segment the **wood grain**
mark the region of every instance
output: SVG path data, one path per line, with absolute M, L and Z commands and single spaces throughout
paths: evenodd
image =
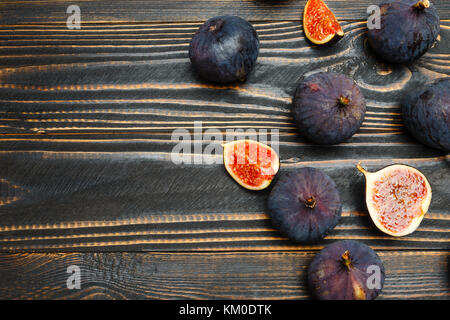
M 300 252 L 252 253 L 88 253 L 48 254 L 0 254 L 0 299 L 258 299 L 311 299 L 307 285 L 307 268 L 316 252 Z M 386 278 L 384 288 L 378 299 L 450 299 L 448 276 L 450 252 L 422 251 L 402 251 L 397 253 L 389 252 L 378 252 L 386 270 Z M 81 290 L 68 290 L 65 284 L 69 275 L 66 271 L 70 265 L 77 265 L 81 271 Z
M 1 226 L 0 231 L 0 245 L 2 250 L 37 250 L 44 251 L 99 250 L 277 250 L 292 250 L 321 248 L 323 243 L 313 246 L 299 246 L 287 240 L 274 230 L 268 218 L 264 213 L 268 190 L 260 192 L 250 192 L 237 185 L 228 175 L 221 164 L 203 165 L 173 165 L 168 154 L 145 152 L 132 153 L 66 152 L 38 152 L 0 152 L 0 158 L 3 164 L 0 173 L 3 177 L 2 190 L 8 190 L 3 202 L 10 202 L 0 207 Z M 338 185 L 344 206 L 344 217 L 324 243 L 346 238 L 363 240 L 380 249 L 410 248 L 449 248 L 450 215 L 448 209 L 449 190 L 448 185 L 449 169 L 443 158 L 432 158 L 400 159 L 367 159 L 362 162 L 368 169 L 374 169 L 398 162 L 412 165 L 420 170 L 428 177 L 433 189 L 433 199 L 430 210 L 417 232 L 407 237 L 395 238 L 384 236 L 374 228 L 365 210 L 364 197 L 364 180 L 355 167 L 358 159 L 315 161 L 282 162 L 281 173 L 305 166 L 313 166 L 321 169 L 332 177 Z
M 80 0 L 75 3 L 80 7 L 82 18 L 82 23 L 115 23 L 170 22 L 203 21 L 213 16 L 230 14 L 241 16 L 249 20 L 258 21 L 291 20 L 299 21 L 302 16 L 305 0 L 286 0 L 268 1 L 260 0 L 256 1 L 246 0 L 237 1 L 231 0 L 198 0 L 194 1 L 184 0 L 170 0 L 162 2 L 155 0 L 132 0 L 124 1 L 90 0 L 86 1 Z M 0 2 L 1 24 L 47 23 L 50 21 L 54 23 L 65 23 L 69 15 L 66 11 L 69 5 L 74 5 L 73 1 L 68 0 L 52 1 L 4 1 Z M 358 0 L 328 0 L 327 4 L 339 19 L 367 19 L 367 6 L 377 4 L 382 1 Z M 450 19 L 450 4 L 445 0 L 434 0 L 433 3 L 437 8 L 441 19 Z
M 72 33 L 65 30 L 57 33 L 49 27 L 30 27 L 31 34 L 7 26 L 0 31 L 0 59 L 5 67 L 0 70 L 0 105 L 0 134 L 36 135 L 35 139 L 26 140 L 40 147 L 45 140 L 44 132 L 47 136 L 81 134 L 74 142 L 84 139 L 86 135 L 113 134 L 128 147 L 135 147 L 135 143 L 126 145 L 118 133 L 133 134 L 135 139 L 148 138 L 148 134 L 156 134 L 154 142 L 167 142 L 166 147 L 173 148 L 168 139 L 175 128 L 193 129 L 194 121 L 202 121 L 204 129 L 216 129 L 222 131 L 233 128 L 278 130 L 288 142 L 307 142 L 300 139 L 290 114 L 291 98 L 297 84 L 305 75 L 322 70 L 342 72 L 353 77 L 362 88 L 367 101 L 367 117 L 360 131 L 351 142 L 411 142 L 398 134 L 404 131 L 401 115 L 400 104 L 406 92 L 434 78 L 448 76 L 450 21 L 443 21 L 440 40 L 433 49 L 416 63 L 408 67 L 383 64 L 375 58 L 366 43 L 366 28 L 363 22 L 344 23 L 347 39 L 329 48 L 310 47 L 298 23 L 292 22 L 256 25 L 261 38 L 261 51 L 256 69 L 245 85 L 216 85 L 204 82 L 193 73 L 187 55 L 188 42 L 198 25 L 181 28 L 177 25 L 166 25 L 162 28 L 132 27 L 137 36 L 131 39 L 129 26 L 119 26 L 113 29 L 116 34 L 105 39 L 105 33 L 112 31 L 100 25 Z M 19 140 L 1 140 L 7 150 Z M 181 36 L 176 31 L 184 31 Z M 111 139 L 103 142 L 115 142 Z M 68 148 L 74 148 L 73 142 Z
M 404 133 L 400 105 L 405 93 L 437 77 L 448 76 L 450 20 L 443 20 L 439 41 L 426 55 L 410 66 L 387 65 L 376 59 L 366 44 L 366 28 L 364 22 L 343 22 L 347 38 L 333 47 L 313 48 L 306 40 L 298 22 L 254 23 L 261 38 L 261 51 L 256 68 L 244 85 L 216 85 L 204 82 L 192 72 L 186 51 L 189 41 L 199 23 L 176 24 L 94 25 L 75 31 L 49 25 L 5 26 L 0 27 L 0 95 L 0 250 L 70 251 L 117 250 L 302 250 L 317 249 L 334 240 L 348 238 L 366 241 L 378 249 L 420 248 L 449 249 L 449 222 L 448 157 L 442 152 L 422 146 Z M 338 226 L 323 243 L 313 246 L 300 246 L 288 241 L 273 228 L 265 212 L 265 202 L 268 191 L 258 193 L 245 191 L 229 177 L 221 164 L 174 165 L 171 161 L 171 151 L 176 144 L 171 135 L 174 129 L 184 128 L 192 134 L 196 120 L 202 122 L 203 130 L 214 129 L 224 135 L 228 129 L 278 130 L 282 172 L 305 166 L 321 167 L 336 181 L 342 191 L 345 215 Z M 361 87 L 367 100 L 367 114 L 362 129 L 347 142 L 331 147 L 314 146 L 299 135 L 290 113 L 292 93 L 303 76 L 319 70 L 339 71 L 353 77 Z M 395 162 L 407 163 L 421 169 L 430 180 L 434 193 L 430 211 L 416 234 L 400 239 L 386 237 L 374 229 L 366 212 L 363 193 L 364 181 L 354 167 L 359 160 L 374 170 Z M 211 141 L 210 137 L 200 141 L 192 135 L 192 142 L 201 143 L 202 151 Z M 201 160 L 220 160 L 220 153 Z
M 405 132 L 401 116 L 401 104 L 406 95 L 434 79 L 450 76 L 450 1 L 434 0 L 441 19 L 441 30 L 435 46 L 414 64 L 403 66 L 385 64 L 374 55 L 367 43 L 366 8 L 373 3 L 367 0 L 328 0 L 327 4 L 341 21 L 347 36 L 338 43 L 328 47 L 314 47 L 305 38 L 300 24 L 305 1 L 238 1 L 132 0 L 128 1 L 80 0 L 82 26 L 81 30 L 68 30 L 66 9 L 73 1 L 0 1 L 0 299 L 311 299 L 306 283 L 306 269 L 314 255 L 326 244 L 343 239 L 360 240 L 378 251 L 388 276 L 380 299 L 449 299 L 450 225 L 449 154 L 420 145 Z M 202 122 L 203 130 L 215 130 L 225 136 L 227 129 L 267 130 L 269 141 L 278 133 L 282 173 L 306 166 L 321 168 L 335 180 L 341 192 L 344 208 L 340 223 L 320 244 L 305 246 L 290 242 L 272 226 L 265 207 L 268 191 L 250 192 L 237 185 L 228 175 L 220 163 L 173 164 L 170 155 L 177 142 L 172 139 L 173 129 L 186 129 L 191 135 L 198 120 Z M 363 126 L 349 141 L 333 147 L 316 146 L 302 138 L 291 117 L 291 98 L 297 84 L 304 76 L 317 71 L 338 71 L 353 77 L 367 98 L 367 112 Z M 372 171 L 393 163 L 404 163 L 416 167 L 428 177 L 433 189 L 433 198 L 429 212 L 416 232 L 404 238 L 387 237 L 373 227 L 364 204 L 364 180 L 354 167 L 359 160 Z M 205 19 L 222 14 L 236 14 L 252 21 L 262 42 L 257 64 L 245 85 L 215 85 L 199 79 L 190 67 L 187 50 L 192 35 Z M 82 273 L 81 291 L 66 289 L 67 269 L 71 264 L 80 266 Z M 200 140 L 192 135 L 190 142 L 197 143 L 203 151 L 213 141 L 210 136 Z M 220 154 L 198 157 L 203 161 L 221 159 Z M 244 130 L 237 137 L 249 137 Z M 199 156 L 198 150 L 192 150 L 192 156 Z

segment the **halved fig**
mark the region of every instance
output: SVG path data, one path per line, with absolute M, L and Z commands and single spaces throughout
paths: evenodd
M 304 31 L 307 38 L 314 44 L 324 44 L 329 42 L 334 39 L 337 40 L 344 36 L 344 32 L 339 23 L 332 12 L 322 0 L 308 0 L 304 8 L 303 23 Z
M 277 153 L 271 147 L 253 140 L 238 140 L 227 143 L 223 145 L 223 152 L 224 166 L 233 179 L 246 189 L 255 190 L 262 190 L 269 186 L 279 169 L 279 158 Z
M 357 166 L 358 170 L 364 174 L 366 179 L 366 203 L 371 218 L 376 226 L 383 232 L 392 236 L 398 237 L 407 235 L 413 232 L 417 229 L 429 207 L 432 195 L 432 191 L 429 183 L 424 175 L 416 169 L 407 165 L 397 164 L 386 167 L 374 173 L 366 171 L 359 162 Z

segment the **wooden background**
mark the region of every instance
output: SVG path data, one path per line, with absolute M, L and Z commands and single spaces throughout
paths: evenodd
M 385 264 L 387 276 L 381 299 L 449 299 L 450 157 L 443 152 L 420 145 L 404 131 L 400 107 L 402 99 L 429 81 L 450 75 L 450 3 L 445 0 L 433 1 L 441 17 L 441 31 L 436 45 L 414 64 L 406 66 L 386 64 L 377 59 L 367 45 L 366 10 L 372 1 L 326 1 L 340 20 L 346 33 L 345 38 L 332 47 L 314 47 L 305 39 L 300 21 L 305 1 L 109 1 L 79 0 L 74 3 L 70 1 L 2 1 L 0 8 L 0 299 L 154 298 L 245 299 L 310 299 L 305 280 L 306 269 L 314 254 L 326 244 L 342 239 L 360 240 L 375 249 Z M 281 172 L 307 166 L 321 168 L 337 182 L 343 201 L 343 217 L 335 229 L 323 242 L 310 246 L 298 245 L 286 239 L 275 230 L 266 214 L 265 205 L 269 190 L 258 192 L 246 191 L 231 179 L 221 164 L 173 165 L 169 155 L 176 143 L 170 138 L 174 129 L 183 128 L 193 133 L 194 121 L 202 121 L 203 129 L 219 129 L 224 135 L 227 129 L 279 130 Z M 307 74 L 324 70 L 341 72 L 354 78 L 367 99 L 367 113 L 362 128 L 349 141 L 332 147 L 316 146 L 303 139 L 294 125 L 290 112 L 292 95 L 298 82 Z M 367 213 L 364 202 L 364 179 L 354 166 L 360 160 L 367 169 L 376 170 L 392 163 L 404 163 L 416 167 L 427 176 L 433 189 L 433 198 L 429 212 L 416 232 L 403 238 L 388 237 L 375 229 Z M 220 14 L 237 14 L 251 21 L 260 36 L 261 48 L 256 67 L 244 85 L 218 85 L 205 82 L 194 75 L 186 52 L 192 35 L 205 19 Z M 67 267 L 74 264 L 82 269 L 82 290 L 66 289 Z M 81 30 L 68 30 L 66 8 L 72 4 L 81 6 Z M 206 138 L 202 143 L 204 147 L 212 141 Z

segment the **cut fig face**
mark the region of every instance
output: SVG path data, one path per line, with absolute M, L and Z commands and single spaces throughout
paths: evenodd
M 253 190 L 262 190 L 269 186 L 279 169 L 279 157 L 275 150 L 264 144 L 251 140 L 238 140 L 227 143 L 223 145 L 223 153 L 224 165 L 227 171 L 233 178 L 237 182 L 246 189 Z
M 412 167 L 398 164 L 389 166 L 376 172 L 368 172 L 358 164 L 357 167 L 365 176 L 366 180 L 366 202 L 369 213 L 375 225 L 383 232 L 392 236 L 398 237 L 407 235 L 413 232 L 417 229 L 429 207 L 432 195 L 432 191 L 429 183 L 424 175 L 419 171 Z
M 312 43 L 322 45 L 320 44 L 325 44 L 335 39 L 339 39 L 344 36 L 344 32 L 331 10 L 327 6 L 322 0 L 308 0 L 304 9 L 303 20 L 303 24 L 305 35 Z

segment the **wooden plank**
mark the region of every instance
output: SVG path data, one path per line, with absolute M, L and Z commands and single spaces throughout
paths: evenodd
M 188 44 L 196 25 L 181 28 L 175 24 L 161 28 L 133 27 L 131 32 L 128 26 L 114 28 L 114 34 L 98 25 L 74 34 L 63 30 L 57 31 L 50 28 L 30 27 L 30 33 L 4 27 L 0 32 L 0 59 L 5 67 L 0 70 L 0 134 L 32 135 L 42 131 L 53 138 L 55 134 L 80 134 L 76 139 L 91 139 L 96 135 L 106 143 L 114 141 L 114 136 L 105 137 L 105 134 L 126 133 L 136 139 L 143 138 L 148 139 L 148 134 L 163 133 L 154 137 L 166 143 L 175 128 L 192 129 L 194 121 L 204 121 L 204 129 L 250 128 L 279 130 L 288 143 L 300 141 L 290 114 L 291 98 L 297 84 L 303 76 L 321 70 L 342 72 L 353 77 L 362 88 L 368 105 L 367 117 L 359 133 L 350 142 L 375 142 L 381 139 L 386 142 L 412 142 L 399 134 L 403 132 L 400 104 L 405 92 L 412 90 L 432 79 L 449 75 L 450 21 L 443 21 L 439 42 L 430 52 L 410 66 L 385 65 L 373 56 L 366 43 L 366 28 L 363 22 L 345 23 L 346 39 L 331 47 L 321 48 L 311 47 L 297 23 L 261 24 L 255 25 L 261 37 L 261 50 L 256 69 L 244 85 L 216 85 L 204 82 L 193 74 L 187 55 Z M 46 145 L 42 135 L 38 135 L 25 144 Z M 1 140 L 8 149 L 22 140 Z M 91 148 L 93 144 L 87 143 L 81 148 Z M 124 136 L 115 136 L 123 142 Z M 124 147 L 134 147 L 134 143 Z
M 366 28 L 363 22 L 345 22 L 346 40 L 327 48 L 313 48 L 306 42 L 298 22 L 256 23 L 261 39 L 261 54 L 254 72 L 244 85 L 221 86 L 205 83 L 193 74 L 186 53 L 188 41 L 199 24 L 170 24 L 155 26 L 114 26 L 96 25 L 72 34 L 49 26 L 29 26 L 19 29 L 3 26 L 0 32 L 0 59 L 5 67 L 0 72 L 0 250 L 17 250 L 63 251 L 84 250 L 309 250 L 338 239 L 349 238 L 364 240 L 379 249 L 448 248 L 449 217 L 448 160 L 444 153 L 418 144 L 404 132 L 399 107 L 405 93 L 437 77 L 448 76 L 450 20 L 442 21 L 440 40 L 433 49 L 410 67 L 381 64 L 365 45 Z M 298 246 L 286 240 L 272 227 L 265 213 L 265 201 L 268 191 L 258 193 L 245 191 L 229 177 L 221 164 L 174 165 L 169 156 L 176 143 L 170 137 L 175 128 L 184 128 L 193 133 L 195 121 L 202 121 L 203 129 L 216 129 L 223 134 L 229 129 L 279 130 L 282 172 L 304 166 L 321 167 L 336 180 L 342 192 L 345 213 L 340 225 L 324 242 L 315 246 Z M 361 130 L 348 142 L 332 147 L 315 146 L 300 137 L 290 115 L 291 98 L 297 83 L 304 75 L 319 70 L 339 71 L 352 76 L 362 88 L 367 101 L 367 117 Z M 363 179 L 354 168 L 359 159 L 373 170 L 394 162 L 409 163 L 425 172 L 434 190 L 430 213 L 416 233 L 401 239 L 386 237 L 374 229 L 366 213 L 363 196 Z M 202 141 L 202 151 L 211 140 Z
M 161 152 L 112 153 L 86 152 L 12 152 L 2 151 L 0 155 L 0 167 L 2 203 L 0 207 L 0 249 L 4 251 L 17 250 L 59 251 L 114 250 L 308 250 L 339 239 L 354 239 L 366 241 L 377 249 L 422 248 L 449 248 L 450 215 L 448 201 L 450 194 L 448 187 L 450 173 L 443 157 L 407 159 L 361 159 L 366 167 L 373 170 L 398 162 L 412 165 L 422 171 L 428 178 L 433 189 L 433 198 L 430 209 L 419 229 L 408 237 L 396 238 L 383 235 L 373 226 L 366 212 L 364 200 L 364 180 L 354 167 L 359 159 L 312 161 L 290 161 L 282 163 L 281 172 L 285 172 L 306 166 L 321 168 L 335 180 L 341 193 L 344 210 L 344 215 L 337 227 L 323 242 L 312 246 L 297 245 L 287 240 L 274 229 L 265 213 L 268 190 L 253 192 L 244 189 L 233 181 L 221 164 L 173 165 L 169 155 Z
M 45 254 L 0 254 L 0 299 L 258 299 L 311 299 L 307 286 L 307 267 L 316 252 L 278 252 L 276 253 L 163 253 L 93 253 Z M 378 299 L 450 299 L 446 274 L 448 269 L 450 253 L 435 251 L 401 251 L 399 252 L 378 252 L 386 270 L 386 278 L 384 288 Z M 77 265 L 81 271 L 81 289 L 68 290 L 66 284 L 68 276 L 67 268 L 72 265 Z
M 449 299 L 448 283 L 450 216 L 448 154 L 421 146 L 405 133 L 402 123 L 400 105 L 406 93 L 433 79 L 450 75 L 450 2 L 435 0 L 441 19 L 441 31 L 436 46 L 411 66 L 386 65 L 377 60 L 366 43 L 365 12 L 371 1 L 326 1 L 345 27 L 346 39 L 331 47 L 319 48 L 310 45 L 302 34 L 301 17 L 305 1 L 136 1 L 81 1 L 82 30 L 68 30 L 66 8 L 73 2 L 63 1 L 2 1 L 0 5 L 0 252 L 0 299 L 76 299 L 115 298 L 198 299 L 221 298 L 258 299 L 310 299 L 306 283 L 306 269 L 317 249 L 337 240 L 352 239 L 363 241 L 377 250 L 386 267 L 387 279 L 381 299 Z M 233 182 L 220 164 L 174 165 L 169 158 L 175 143 L 170 136 L 176 127 L 193 132 L 195 121 L 202 121 L 203 129 L 215 129 L 224 135 L 227 129 L 279 130 L 282 172 L 309 165 L 321 168 L 337 182 L 344 204 L 343 217 L 334 231 L 321 243 L 306 247 L 290 242 L 275 230 L 266 214 L 265 202 L 269 190 L 258 193 L 246 191 Z M 363 127 L 350 141 L 328 149 L 313 145 L 299 136 L 290 114 L 291 97 L 298 81 L 305 75 L 320 70 L 339 71 L 354 77 L 366 95 L 368 111 Z M 433 188 L 433 204 L 419 229 L 412 235 L 399 239 L 385 236 L 373 227 L 364 205 L 362 176 L 353 168 L 359 159 L 372 171 L 397 161 L 412 165 L 427 174 Z M 187 56 L 188 42 L 202 21 L 219 14 L 236 14 L 253 21 L 261 40 L 261 50 L 257 66 L 245 85 L 221 86 L 205 83 L 193 74 Z M 82 290 L 67 290 L 68 265 L 79 265 L 82 271 Z M 93 252 L 98 251 L 154 251 L 145 253 Z M 33 251 L 46 253 L 4 253 L 10 251 Z M 202 143 L 202 149 L 212 141 L 206 138 Z
M 231 14 L 240 16 L 255 21 L 300 20 L 302 16 L 305 0 L 292 1 L 288 0 L 279 1 L 223 0 L 200 0 L 196 1 L 182 0 L 171 0 L 162 2 L 155 0 L 133 0 L 125 1 L 89 0 L 89 1 L 76 1 L 81 10 L 82 23 L 90 23 L 115 22 L 126 23 L 133 22 L 137 23 L 146 22 L 173 22 L 202 21 L 213 16 Z M 1 1 L 0 6 L 1 24 L 49 23 L 65 23 L 69 15 L 65 13 L 67 8 L 75 3 L 69 0 L 53 1 Z M 366 11 L 368 6 L 375 4 L 382 1 L 358 0 L 328 0 L 327 4 L 339 19 L 367 19 Z M 450 4 L 445 0 L 434 0 L 433 2 L 436 6 L 441 19 L 450 19 Z

